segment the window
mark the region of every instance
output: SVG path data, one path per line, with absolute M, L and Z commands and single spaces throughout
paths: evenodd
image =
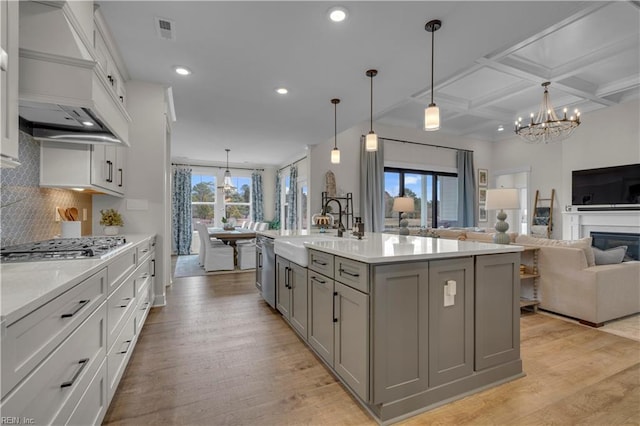
M 238 226 L 245 222 L 250 220 L 251 214 L 251 178 L 242 176 L 232 176 L 232 189 L 224 194 L 225 212 L 225 217 L 237 226 Z
M 288 229 L 288 222 L 287 218 L 288 218 L 289 205 L 288 200 L 289 202 L 290 179 L 290 175 L 285 175 L 283 182 L 284 187 L 282 193 L 283 199 L 281 203 L 282 207 L 282 215 L 281 221 L 282 229 Z
M 215 215 L 216 181 L 215 175 L 209 174 L 199 174 L 193 173 L 191 178 L 192 190 L 191 199 L 192 197 L 192 224 L 198 223 L 203 223 L 212 227 Z
M 393 211 L 393 198 L 400 196 L 409 196 L 414 198 L 414 212 L 406 214 L 410 227 L 442 227 L 456 226 L 458 210 L 457 175 L 453 173 L 435 172 L 385 167 L 384 183 L 385 191 L 385 228 L 393 228 L 399 226 L 399 213 Z

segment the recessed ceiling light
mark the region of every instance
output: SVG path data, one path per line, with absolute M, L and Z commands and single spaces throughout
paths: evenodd
M 89 121 L 83 121 L 82 124 L 87 127 L 95 126 L 94 125 L 94 123 Z
M 175 66 L 174 69 L 175 72 L 180 75 L 185 76 L 192 74 L 192 71 L 187 68 L 183 66 Z
M 347 10 L 343 7 L 337 6 L 332 8 L 331 8 L 328 13 L 329 18 L 332 22 L 336 22 L 336 23 L 345 21 L 348 15 Z
M 497 129 L 498 132 L 500 132 L 504 131 L 504 127 L 501 125 L 499 125 L 499 127 Z
M 288 94 L 288 89 L 283 87 L 279 87 L 281 88 L 277 88 L 276 91 L 277 93 L 283 95 Z

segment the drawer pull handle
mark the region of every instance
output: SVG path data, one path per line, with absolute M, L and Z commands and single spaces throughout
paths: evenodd
M 70 313 L 66 313 L 61 315 L 61 318 L 68 318 L 72 317 L 76 314 L 85 306 L 90 302 L 90 298 L 86 300 L 82 300 L 78 302 L 78 306 L 77 307 L 74 311 Z
M 77 370 L 72 379 L 61 384 L 60 387 L 63 388 L 73 386 L 74 383 L 80 375 L 85 367 L 88 365 L 89 358 L 86 358 L 79 361 L 78 364 L 81 364 L 80 368 Z
M 146 310 L 149 305 L 149 302 L 145 302 L 143 307 L 141 309 L 142 311 Z
M 127 348 L 123 351 L 117 352 L 120 354 L 126 354 L 128 351 L 130 347 L 132 340 L 126 340 L 125 343 L 127 343 Z
M 360 274 L 356 273 L 352 273 L 344 269 L 339 269 L 339 272 L 356 278 L 360 276 Z
M 311 279 L 321 284 L 326 284 L 326 281 L 318 279 L 318 278 L 314 276 L 312 277 L 311 278 Z
M 123 305 L 119 305 L 120 308 L 125 308 L 129 306 L 129 302 L 133 299 L 131 298 L 125 298 L 121 300 L 126 301 L 127 301 L 127 304 Z
M 150 275 L 151 274 L 144 272 L 146 273 L 143 273 L 140 277 L 140 278 L 145 279 L 149 277 Z
M 313 263 L 318 264 L 322 266 L 327 266 L 327 263 L 325 262 L 323 262 L 313 259 Z

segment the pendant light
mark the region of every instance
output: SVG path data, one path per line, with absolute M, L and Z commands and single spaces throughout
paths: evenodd
M 371 80 L 371 85 L 370 108 L 370 132 L 366 135 L 365 144 L 366 151 L 377 151 L 378 147 L 378 137 L 373 130 L 373 77 L 377 75 L 378 71 L 374 69 L 366 70 L 366 74 Z
M 425 112 L 424 130 L 429 131 L 440 130 L 440 116 L 439 109 L 434 102 L 433 98 L 434 96 L 434 50 L 435 46 L 434 41 L 434 32 L 441 28 L 442 24 L 440 20 L 433 20 L 426 23 L 425 28 L 426 31 L 432 33 L 431 70 L 431 102 Z
M 229 155 L 230 149 L 225 149 L 227 158 L 226 161 L 226 169 L 224 175 L 224 191 L 228 192 L 233 188 L 231 174 L 229 168 Z
M 340 152 L 337 146 L 337 104 L 340 103 L 340 99 L 336 98 L 330 100 L 334 107 L 334 147 L 331 152 L 331 164 L 340 164 Z

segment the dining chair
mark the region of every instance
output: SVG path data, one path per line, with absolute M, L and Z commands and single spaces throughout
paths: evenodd
M 238 257 L 238 268 L 242 270 L 249 269 L 254 269 L 256 266 L 256 247 L 255 243 L 241 244 L 237 245 Z
M 230 270 L 234 269 L 234 249 L 217 239 L 213 239 L 209 237 L 207 226 L 201 223 L 195 225 L 200 239 L 199 264 L 208 272 L 218 270 Z

